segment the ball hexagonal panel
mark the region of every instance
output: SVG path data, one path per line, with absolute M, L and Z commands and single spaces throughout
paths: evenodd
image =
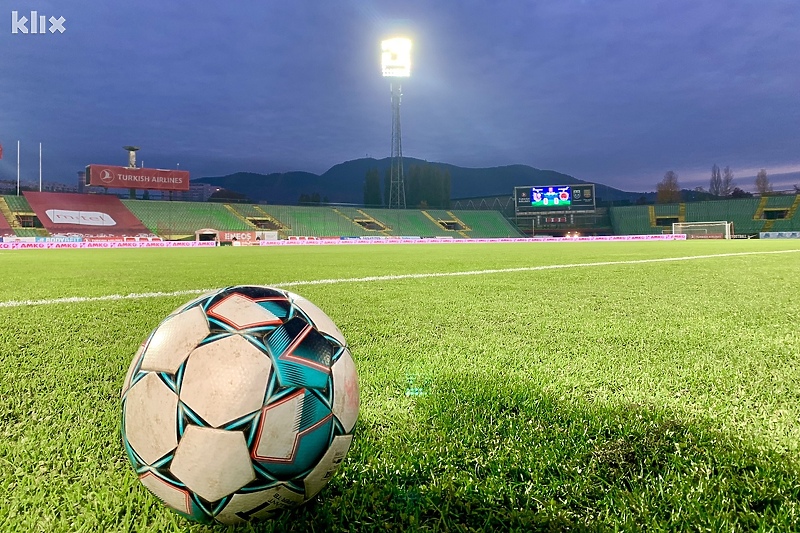
M 346 342 L 343 334 L 331 319 L 317 306 L 302 296 L 287 291 L 287 295 L 291 298 L 293 304 L 302 310 L 311 320 L 318 331 L 322 333 L 330 336 L 337 340 L 342 346 L 346 346 Z
M 210 332 L 205 314 L 200 307 L 194 307 L 188 310 L 169 317 L 162 322 L 155 331 L 147 346 L 142 363 L 142 370 L 162 372 L 174 374 L 201 340 L 210 334 Z
M 201 346 L 193 351 L 187 361 L 180 392 L 180 399 L 198 415 L 211 425 L 217 427 L 262 408 L 272 364 L 268 356 L 260 351 L 243 337 L 238 335 L 232 335 Z
M 124 405 L 124 431 L 126 439 L 132 448 L 146 464 L 151 464 L 177 447 L 177 411 L 178 397 L 152 372 L 135 383 L 127 392 Z
M 289 462 L 295 454 L 296 448 L 296 441 L 299 428 L 298 413 L 302 413 L 305 396 L 304 390 L 300 390 L 264 408 L 261 423 L 254 450 L 254 457 L 260 460 L 282 461 Z
M 181 489 L 163 480 L 151 472 L 147 472 L 139 478 L 143 485 L 149 489 L 154 494 L 164 503 L 168 506 L 186 514 L 191 514 L 191 502 L 189 492 Z
M 357 420 L 359 408 L 359 401 L 360 397 L 357 373 L 354 361 L 348 349 L 344 349 L 343 353 L 332 366 L 334 397 L 332 411 L 344 428 L 345 432 L 351 432 Z
M 305 496 L 306 501 L 313 498 L 329 481 L 345 457 L 352 442 L 353 435 L 340 435 L 334 437 L 328 450 L 311 472 L 304 478 Z
M 288 488 L 282 483 L 274 487 L 253 493 L 243 494 L 235 494 L 227 505 L 215 518 L 225 524 L 235 524 L 254 519 L 268 518 L 279 510 L 293 508 L 304 501 L 303 495 Z
M 136 368 L 141 358 L 142 354 L 144 350 L 144 344 L 139 347 L 129 367 L 124 380 L 123 385 L 121 392 L 121 398 L 123 397 L 129 388 Z
M 192 491 L 209 502 L 218 500 L 238 490 L 256 477 L 251 462 L 244 434 L 238 431 L 231 431 L 195 426 L 188 426 L 181 439 L 169 470 Z
M 183 304 L 172 311 L 168 316 L 172 316 L 177 314 L 181 312 L 191 306 L 201 301 L 206 299 L 215 294 L 219 292 L 219 290 L 213 290 L 204 293 L 192 300 Z
M 323 389 L 327 387 L 329 379 L 331 362 L 339 347 L 321 334 L 301 316 L 295 316 L 274 330 L 265 340 L 265 345 L 276 360 L 276 372 L 281 385 L 287 387 L 301 387 L 317 389 Z
M 333 416 L 327 403 L 311 390 L 298 389 L 263 408 L 260 423 L 256 430 L 252 456 L 256 460 L 273 475 L 281 479 L 290 479 L 312 468 L 324 454 L 330 443 L 333 424 Z
M 240 294 L 234 293 L 227 296 L 210 306 L 207 312 L 209 316 L 216 318 L 230 325 L 239 330 L 260 326 L 281 324 L 282 320 L 265 308 L 259 305 L 252 300 Z

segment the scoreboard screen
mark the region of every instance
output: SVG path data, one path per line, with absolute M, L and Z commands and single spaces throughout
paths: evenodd
M 558 187 L 532 187 L 530 196 L 531 200 L 531 206 L 535 208 L 542 207 L 566 207 L 571 205 L 571 187 L 567 186 L 560 186 Z
M 577 185 L 537 186 L 527 187 L 515 187 L 515 207 L 517 212 L 527 212 L 532 213 L 536 212 L 586 210 L 595 208 L 594 191 L 594 184 Z

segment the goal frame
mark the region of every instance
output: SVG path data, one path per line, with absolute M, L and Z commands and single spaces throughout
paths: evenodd
M 733 223 L 729 221 L 700 221 L 696 222 L 677 222 L 672 224 L 672 234 L 685 234 L 688 239 L 731 239 L 733 234 Z

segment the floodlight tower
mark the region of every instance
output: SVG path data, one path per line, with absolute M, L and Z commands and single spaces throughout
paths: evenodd
M 392 138 L 389 195 L 389 207 L 405 208 L 406 206 L 402 149 L 400 114 L 400 107 L 402 92 L 400 79 L 410 77 L 411 55 L 411 40 L 406 38 L 393 38 L 382 41 L 382 76 L 394 79 L 390 85 L 392 108 Z

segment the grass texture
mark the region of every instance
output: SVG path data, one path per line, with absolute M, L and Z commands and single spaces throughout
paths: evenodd
M 119 437 L 120 389 L 128 365 L 139 343 L 160 320 L 192 295 L 49 303 L 40 300 L 209 289 L 228 285 L 293 283 L 290 289 L 314 301 L 334 319 L 350 342 L 361 380 L 361 412 L 352 449 L 336 476 L 315 500 L 272 521 L 240 527 L 234 531 L 749 531 L 797 531 L 800 525 L 800 241 L 731 241 L 727 242 L 463 244 L 161 250 L 29 250 L 0 253 L 0 531 L 60 531 L 199 531 L 226 530 L 193 524 L 168 510 L 140 485 L 126 459 Z M 470 275 L 346 281 L 362 277 L 464 272 Z M 28 305 L 2 304 L 20 300 L 39 300 Z M 323 279 L 340 281 L 323 284 L 302 284 Z

